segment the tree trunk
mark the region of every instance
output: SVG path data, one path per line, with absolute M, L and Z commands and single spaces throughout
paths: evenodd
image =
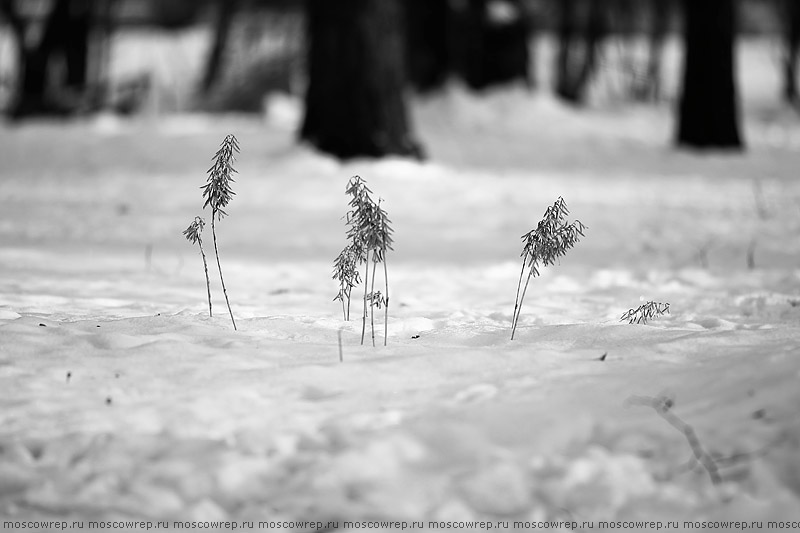
M 671 9 L 669 0 L 650 0 L 650 11 L 651 25 L 649 33 L 649 39 L 648 62 L 646 78 L 649 87 L 648 93 L 653 101 L 658 101 L 661 96 L 661 81 L 662 75 L 661 62 L 663 54 L 664 45 L 669 25 Z
M 779 11 L 780 17 L 784 22 L 784 40 L 785 52 L 784 61 L 784 78 L 783 97 L 786 102 L 792 104 L 798 104 L 800 97 L 798 93 L 797 76 L 798 55 L 800 54 L 800 3 L 796 0 L 779 0 Z
M 71 0 L 67 2 L 67 9 L 63 20 L 59 22 L 64 24 L 64 30 L 61 36 L 61 42 L 56 45 L 64 51 L 67 71 L 66 76 L 66 86 L 74 90 L 82 92 L 86 89 L 88 78 L 88 69 L 90 32 L 92 27 L 92 0 Z
M 441 87 L 452 70 L 451 43 L 452 33 L 449 28 L 451 15 L 447 0 L 405 0 L 406 18 L 406 56 L 409 82 L 419 91 L 427 92 Z
M 73 110 L 74 95 L 84 91 L 87 85 L 89 37 L 91 26 L 92 4 L 90 0 L 57 0 L 45 21 L 42 37 L 38 43 L 30 44 L 24 41 L 24 28 L 19 33 L 15 31 L 18 41 L 19 78 L 18 82 L 17 99 L 10 112 L 13 117 L 18 118 L 35 115 L 50 114 L 62 114 Z M 65 76 L 55 88 L 56 94 L 49 93 L 50 69 L 50 61 L 58 52 L 62 55 L 65 67 Z M 3 11 L 11 10 L 11 2 L 6 2 Z M 72 94 L 63 93 L 66 87 Z M 20 18 L 18 23 L 24 25 Z
M 735 0 L 683 0 L 685 18 L 684 25 L 685 51 L 683 89 L 679 110 L 679 119 L 677 144 L 695 148 L 742 148 L 742 142 L 739 132 L 734 66 L 735 14 Z
M 306 96 L 306 109 L 300 137 L 321 150 L 342 158 L 362 156 L 380 157 L 388 155 L 421 156 L 421 149 L 412 136 L 404 98 L 405 75 L 403 10 L 401 0 L 307 0 L 308 27 L 310 40 L 308 54 L 309 84 Z
M 587 0 L 579 6 L 585 8 L 585 24 L 580 23 L 578 5 L 575 0 L 560 0 L 559 5 L 559 21 L 558 25 L 559 49 L 556 61 L 556 94 L 568 103 L 583 104 L 587 85 L 596 65 L 597 49 L 607 31 L 605 16 L 605 3 L 601 0 Z
M 206 95 L 216 82 L 219 77 L 222 61 L 227 44 L 231 24 L 238 7 L 239 0 L 217 0 L 217 11 L 215 21 L 215 30 L 214 39 L 208 55 L 204 74 L 201 87 L 201 91 Z
M 476 88 L 482 88 L 516 80 L 521 80 L 530 86 L 532 82 L 529 71 L 529 48 L 530 29 L 521 0 L 495 0 L 491 2 L 482 0 L 473 4 L 474 9 L 479 11 L 477 15 L 480 25 L 481 54 L 474 59 L 482 64 L 481 77 L 473 81 L 472 85 Z

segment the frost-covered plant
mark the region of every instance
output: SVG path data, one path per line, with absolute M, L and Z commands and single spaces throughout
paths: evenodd
M 388 288 L 388 271 L 386 259 L 387 250 L 392 250 L 392 228 L 386 212 L 381 206 L 381 199 L 376 202 L 371 197 L 372 192 L 361 177 L 353 176 L 348 182 L 345 193 L 351 196 L 346 219 L 348 227 L 347 236 L 350 241 L 351 255 L 360 264 L 365 263 L 361 344 L 364 342 L 367 313 L 370 317 L 373 347 L 375 343 L 374 322 L 374 310 L 377 294 L 374 289 L 377 264 L 382 262 L 384 273 L 384 291 L 379 300 L 384 309 L 384 345 L 387 345 L 389 293 Z M 372 263 L 372 272 L 370 276 L 370 263 Z M 357 283 L 357 278 L 350 278 Z
M 647 324 L 647 321 L 669 312 L 670 304 L 668 303 L 661 303 L 653 301 L 649 301 L 634 309 L 630 309 L 621 316 L 620 321 L 628 321 L 629 324 Z
M 357 268 L 361 258 L 360 252 L 353 243 L 349 243 L 334 261 L 333 279 L 339 281 L 340 287 L 338 294 L 334 298 L 334 300 L 340 300 L 342 304 L 343 318 L 346 322 L 350 320 L 350 309 L 352 289 L 360 282 L 360 276 Z
M 207 284 L 207 290 L 209 313 L 209 317 L 213 316 L 212 311 L 212 307 L 209 275 L 208 270 L 207 261 L 202 242 L 202 233 L 206 221 L 197 215 L 194 220 L 183 233 L 183 234 L 190 243 L 199 245 L 204 267 L 205 276 Z
M 569 212 L 563 198 L 559 197 L 553 205 L 547 208 L 536 228 L 523 235 L 524 246 L 521 255 L 523 259 L 517 290 L 513 315 L 511 339 L 513 340 L 523 302 L 530 279 L 540 274 L 539 267 L 552 265 L 583 237 L 586 226 L 577 220 L 571 223 L 566 223 L 566 216 Z M 523 287 L 522 281 L 527 267 L 528 274 Z
M 215 229 L 215 220 L 220 220 L 227 215 L 224 209 L 235 194 L 230 185 L 234 180 L 232 176 L 236 171 L 233 167 L 234 155 L 240 151 L 239 144 L 235 136 L 228 134 L 213 158 L 214 163 L 208 171 L 207 183 L 202 188 L 205 201 L 203 208 L 210 207 L 212 212 L 211 223 L 213 240 L 216 259 L 222 287 L 226 302 L 234 329 L 236 330 L 236 324 L 231 309 L 221 268 L 218 251 L 217 239 Z

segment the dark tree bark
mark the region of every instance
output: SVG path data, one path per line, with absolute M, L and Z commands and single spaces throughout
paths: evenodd
M 452 38 L 453 45 L 454 69 L 471 88 L 480 90 L 491 86 L 522 79 L 528 86 L 532 84 L 529 68 L 530 29 L 521 0 L 507 0 L 492 2 L 485 0 L 469 0 L 462 11 L 456 10 L 453 14 L 454 19 L 453 30 L 456 34 Z
M 305 115 L 300 137 L 323 151 L 341 158 L 398 155 L 421 157 L 421 149 L 411 132 L 404 96 L 406 66 L 404 58 L 404 25 L 401 0 L 307 0 L 308 29 L 310 38 L 308 55 L 309 85 L 307 90 Z
M 679 110 L 677 144 L 695 148 L 742 148 L 742 142 L 739 131 L 734 65 L 734 46 L 736 21 L 735 0 L 684 0 L 684 31 L 685 51 L 683 89 Z
M 62 57 L 66 68 L 64 80 L 57 80 L 60 84 L 57 90 L 67 88 L 73 95 L 84 91 L 87 83 L 89 38 L 91 26 L 92 8 L 91 0 L 56 0 L 52 9 L 45 21 L 43 35 L 38 43 L 27 43 L 25 37 L 25 22 L 16 11 L 12 0 L 1 0 L 0 9 L 11 23 L 17 44 L 19 73 L 16 100 L 10 111 L 11 116 L 17 118 L 42 114 L 59 114 L 69 112 L 72 103 L 65 94 L 51 94 L 48 90 L 50 60 L 59 53 Z
M 93 0 L 70 0 L 64 2 L 63 12 L 59 13 L 59 19 L 54 21 L 54 26 L 60 29 L 55 47 L 63 50 L 66 66 L 66 86 L 77 91 L 82 91 L 86 89 L 88 78 L 88 71 L 90 32 L 92 28 L 92 16 Z
M 214 40 L 209 52 L 201 85 L 201 89 L 202 93 L 207 94 L 211 89 L 218 79 L 221 71 L 222 61 L 227 45 L 231 24 L 239 6 L 239 0 L 217 0 Z
M 584 102 L 587 85 L 596 65 L 597 49 L 607 32 L 607 22 L 605 16 L 605 2 L 598 0 L 588 0 L 581 5 L 575 0 L 559 0 L 558 26 L 559 48 L 556 60 L 556 94 L 569 103 L 580 104 Z M 579 7 L 584 7 L 585 23 L 581 24 Z
M 409 77 L 413 86 L 423 92 L 439 88 L 450 75 L 456 75 L 465 81 L 471 88 L 480 90 L 491 86 L 520 80 L 531 86 L 533 81 L 530 71 L 530 42 L 531 30 L 522 0 L 466 0 L 459 2 L 444 0 L 405 0 L 404 5 L 407 13 L 408 59 Z
M 409 82 L 421 92 L 431 91 L 442 86 L 452 71 L 452 46 L 451 15 L 448 0 L 405 0 L 406 18 L 406 56 Z
M 778 7 L 780 18 L 783 22 L 784 53 L 783 64 L 784 85 L 783 90 L 783 98 L 788 103 L 796 105 L 800 102 L 800 96 L 798 92 L 797 77 L 798 57 L 800 53 L 800 3 L 796 0 L 778 0 Z

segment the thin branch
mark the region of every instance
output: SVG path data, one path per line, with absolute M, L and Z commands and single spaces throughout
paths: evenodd
M 685 422 L 671 411 L 674 404 L 673 400 L 665 396 L 652 397 L 646 396 L 631 396 L 625 403 L 629 405 L 633 405 L 651 407 L 663 418 L 671 425 L 683 433 L 693 453 L 695 458 L 705 469 L 714 485 L 718 485 L 721 481 L 718 466 L 715 461 L 708 452 L 706 452 L 692 426 Z

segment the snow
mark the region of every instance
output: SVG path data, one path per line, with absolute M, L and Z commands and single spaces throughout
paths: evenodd
M 0 128 L 0 484 L 0 516 L 5 520 L 368 520 L 517 520 L 695 520 L 797 520 L 800 494 L 800 352 L 799 192 L 796 146 L 772 143 L 775 128 L 797 140 L 800 124 L 748 120 L 748 154 L 701 155 L 670 150 L 668 108 L 578 111 L 519 89 L 500 90 L 481 99 L 453 86 L 445 94 L 416 101 L 413 119 L 433 158 L 425 163 L 394 159 L 340 163 L 294 143 L 291 122 L 299 117 L 297 101 L 272 97 L 266 118 L 185 116 L 121 121 L 108 116 L 76 123 L 41 122 Z M 391 303 L 387 347 L 383 347 L 382 315 L 376 322 L 376 347 L 360 345 L 361 321 L 342 322 L 331 272 L 333 259 L 344 245 L 345 183 L 355 173 L 365 178 L 394 221 L 396 245 L 388 260 Z M 199 251 L 180 236 L 202 205 L 200 189 L 210 157 L 226 133 L 235 133 L 242 145 L 234 198 L 218 228 L 222 268 L 239 330 L 233 332 L 213 265 L 214 316 L 209 318 Z M 530 283 L 515 341 L 509 339 L 522 236 L 559 195 L 588 230 L 576 248 Z M 631 398 L 671 397 L 671 412 L 693 428 L 702 447 L 716 461 L 723 482 L 715 486 L 684 435 L 651 407 L 632 405 Z M 649 300 L 671 303 L 670 313 L 642 326 L 619 322 L 622 313 Z

